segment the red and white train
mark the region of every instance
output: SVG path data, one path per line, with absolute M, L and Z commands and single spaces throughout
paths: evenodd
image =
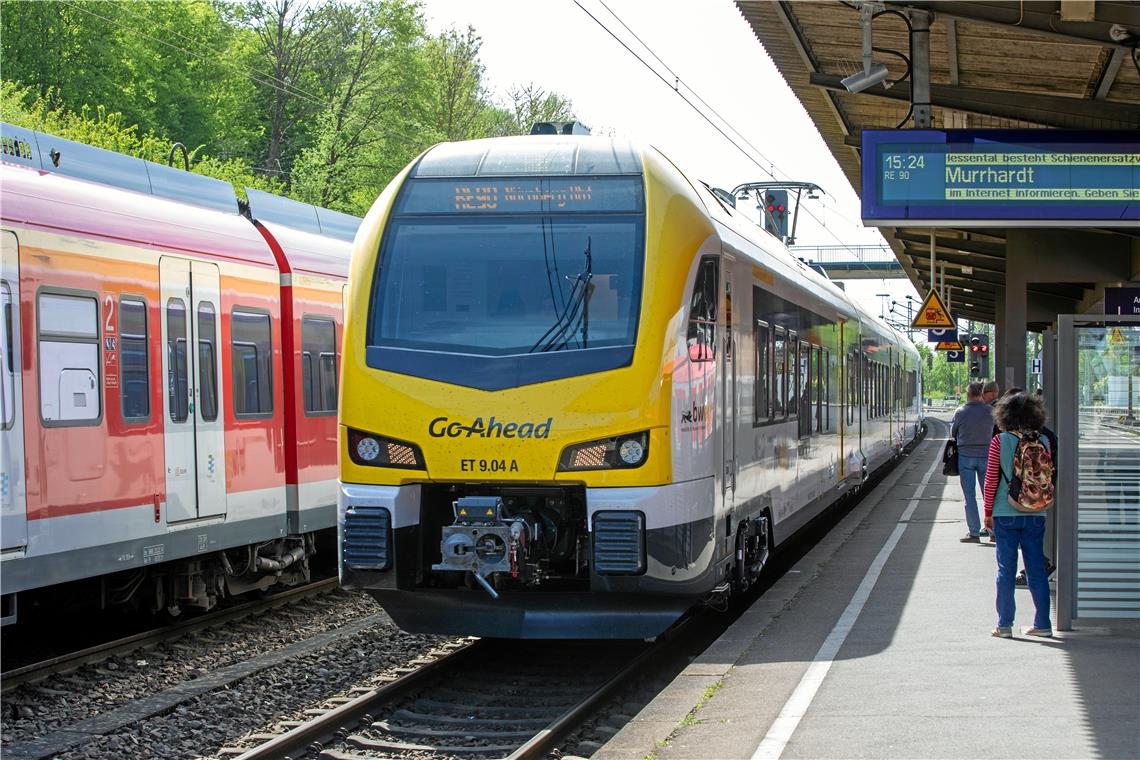
M 126 603 L 175 615 L 185 607 L 208 608 L 223 596 L 308 578 L 310 558 L 322 543 L 333 561 L 337 471 L 337 382 L 345 284 L 351 244 L 359 219 L 252 190 L 242 207 L 229 183 L 0 123 L 0 175 L 2 338 L 0 342 L 0 434 L 2 507 L 0 569 L 5 623 L 16 620 L 18 600 L 34 601 L 37 590 L 64 584 L 105 605 Z

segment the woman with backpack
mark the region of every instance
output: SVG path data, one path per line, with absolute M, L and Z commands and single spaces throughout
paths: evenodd
M 985 524 L 995 537 L 997 565 L 996 591 L 997 625 L 991 635 L 1011 639 L 1015 607 L 1014 597 L 1018 550 L 1020 549 L 1026 570 L 1028 585 L 1036 610 L 1033 626 L 1024 632 L 1028 636 L 1051 637 L 1050 600 L 1043 547 L 1046 520 L 1045 511 L 1053 502 L 1053 462 L 1048 440 L 1041 432 L 1046 418 L 1042 400 L 1021 391 L 1004 397 L 995 404 L 994 419 L 1002 432 L 992 438 L 989 448 L 984 489 Z

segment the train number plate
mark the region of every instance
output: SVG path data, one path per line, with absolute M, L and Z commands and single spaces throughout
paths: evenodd
M 506 472 L 514 473 L 519 471 L 517 460 L 511 459 L 465 459 L 460 459 L 460 471 L 465 472 L 493 473 Z

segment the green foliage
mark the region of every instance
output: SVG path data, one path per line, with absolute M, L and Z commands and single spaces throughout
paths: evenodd
M 573 119 L 569 100 L 532 83 L 510 89 L 505 104 L 494 101 L 479 54 L 482 42 L 473 28 L 428 35 L 417 1 L 407 0 L 45 0 L 41 2 L 5 2 L 0 17 L 0 59 L 4 62 L 3 117 L 6 121 L 163 163 L 174 141 L 191 148 L 194 171 L 361 215 L 393 176 L 419 153 L 437 142 L 526 133 L 533 121 Z

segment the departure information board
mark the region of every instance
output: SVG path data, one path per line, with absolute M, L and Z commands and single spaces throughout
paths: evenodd
M 1033 226 L 1140 225 L 1140 137 L 1136 132 L 1115 131 L 1079 132 L 1044 130 L 864 130 L 863 135 L 862 194 L 864 223 L 881 225 L 908 224 L 970 226 L 990 226 L 1014 223 Z

